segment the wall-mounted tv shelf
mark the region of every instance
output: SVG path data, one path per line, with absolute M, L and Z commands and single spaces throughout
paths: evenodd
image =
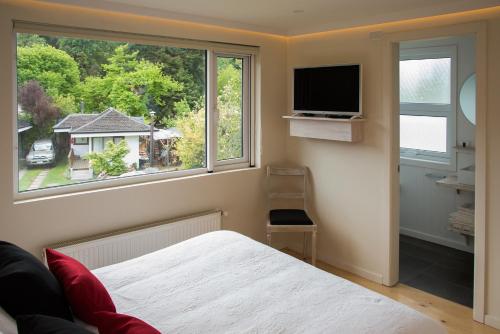
M 349 142 L 360 142 L 363 138 L 363 124 L 366 119 L 352 119 L 319 117 L 295 116 L 283 116 L 283 118 L 289 120 L 290 124 L 290 135 L 298 137 L 321 139 L 330 140 Z

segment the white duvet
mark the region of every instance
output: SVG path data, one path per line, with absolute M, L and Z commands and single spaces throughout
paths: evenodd
M 382 333 L 411 333 L 440 334 L 445 332 L 442 326 L 433 320 L 397 302 L 312 266 L 234 232 L 220 231 L 206 234 L 144 256 L 93 271 L 108 290 L 119 312 L 135 316 L 146 321 L 163 333 Z

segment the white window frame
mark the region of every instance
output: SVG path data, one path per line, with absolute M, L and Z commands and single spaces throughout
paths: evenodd
M 400 102 L 400 115 L 417 116 L 442 117 L 446 117 L 447 121 L 446 137 L 447 139 L 446 152 L 440 152 L 400 147 L 400 155 L 401 163 L 409 165 L 435 168 L 449 170 L 456 170 L 456 154 L 454 147 L 456 144 L 456 106 L 457 84 L 457 45 L 447 45 L 445 46 L 436 46 L 400 49 L 400 61 L 445 58 L 450 58 L 450 104 L 420 103 L 406 103 Z
M 157 181 L 228 170 L 236 170 L 255 166 L 256 153 L 255 148 L 256 136 L 255 107 L 255 65 L 258 54 L 258 47 L 245 45 L 239 45 L 199 40 L 180 39 L 171 37 L 146 35 L 123 32 L 114 32 L 103 30 L 95 30 L 15 21 L 13 29 L 13 47 L 16 51 L 17 33 L 27 33 L 43 35 L 50 35 L 101 40 L 120 41 L 141 44 L 197 49 L 206 51 L 206 113 L 205 117 L 206 123 L 206 167 L 170 172 L 160 172 L 142 175 L 85 182 L 57 187 L 45 188 L 29 191 L 19 192 L 18 187 L 19 182 L 17 116 L 17 108 L 13 109 L 14 121 L 13 147 L 14 175 L 14 200 L 19 201 L 82 192 Z M 217 56 L 235 57 L 243 59 L 243 154 L 241 158 L 217 161 Z M 12 65 L 14 74 L 13 79 L 17 77 L 17 55 L 14 51 Z M 17 101 L 17 81 L 13 80 L 14 101 Z M 17 102 L 12 104 L 17 107 Z
M 242 168 L 250 166 L 251 117 L 251 81 L 250 77 L 251 69 L 251 56 L 246 54 L 223 52 L 216 50 L 211 50 L 208 58 L 210 63 L 209 66 L 213 74 L 212 77 L 211 89 L 208 90 L 211 96 L 212 114 L 212 120 L 211 135 L 208 139 L 210 148 L 208 159 L 210 161 L 209 170 L 225 170 L 234 168 L 236 166 Z M 218 57 L 225 58 L 237 58 L 242 59 L 243 68 L 242 89 L 242 156 L 238 158 L 234 158 L 223 160 L 217 160 L 218 137 L 217 132 L 219 121 L 219 115 L 217 103 L 217 84 L 218 80 L 217 61 Z
M 87 137 L 76 137 L 78 138 L 74 138 L 74 142 L 73 145 L 89 145 L 89 138 Z M 80 140 L 83 139 L 85 140 L 82 142 L 77 142 Z

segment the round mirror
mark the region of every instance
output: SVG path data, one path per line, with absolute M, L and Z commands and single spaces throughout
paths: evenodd
M 475 125 L 476 113 L 476 75 L 472 73 L 463 84 L 460 93 L 460 106 L 464 115 L 468 121 Z

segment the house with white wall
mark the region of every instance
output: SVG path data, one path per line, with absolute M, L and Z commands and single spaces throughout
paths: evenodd
M 137 169 L 139 165 L 140 155 L 139 150 L 140 136 L 150 136 L 150 126 L 145 124 L 142 118 L 128 116 L 113 108 L 109 108 L 100 114 L 71 114 L 67 116 L 53 127 L 55 133 L 59 134 L 64 133 L 69 135 L 69 149 L 70 155 L 74 156 L 76 160 L 83 160 L 87 154 L 93 152 L 103 152 L 107 142 L 112 141 L 116 144 L 123 140 L 126 142 L 130 152 L 125 156 L 124 160 L 127 166 L 135 165 Z M 82 167 L 89 168 L 88 162 Z

